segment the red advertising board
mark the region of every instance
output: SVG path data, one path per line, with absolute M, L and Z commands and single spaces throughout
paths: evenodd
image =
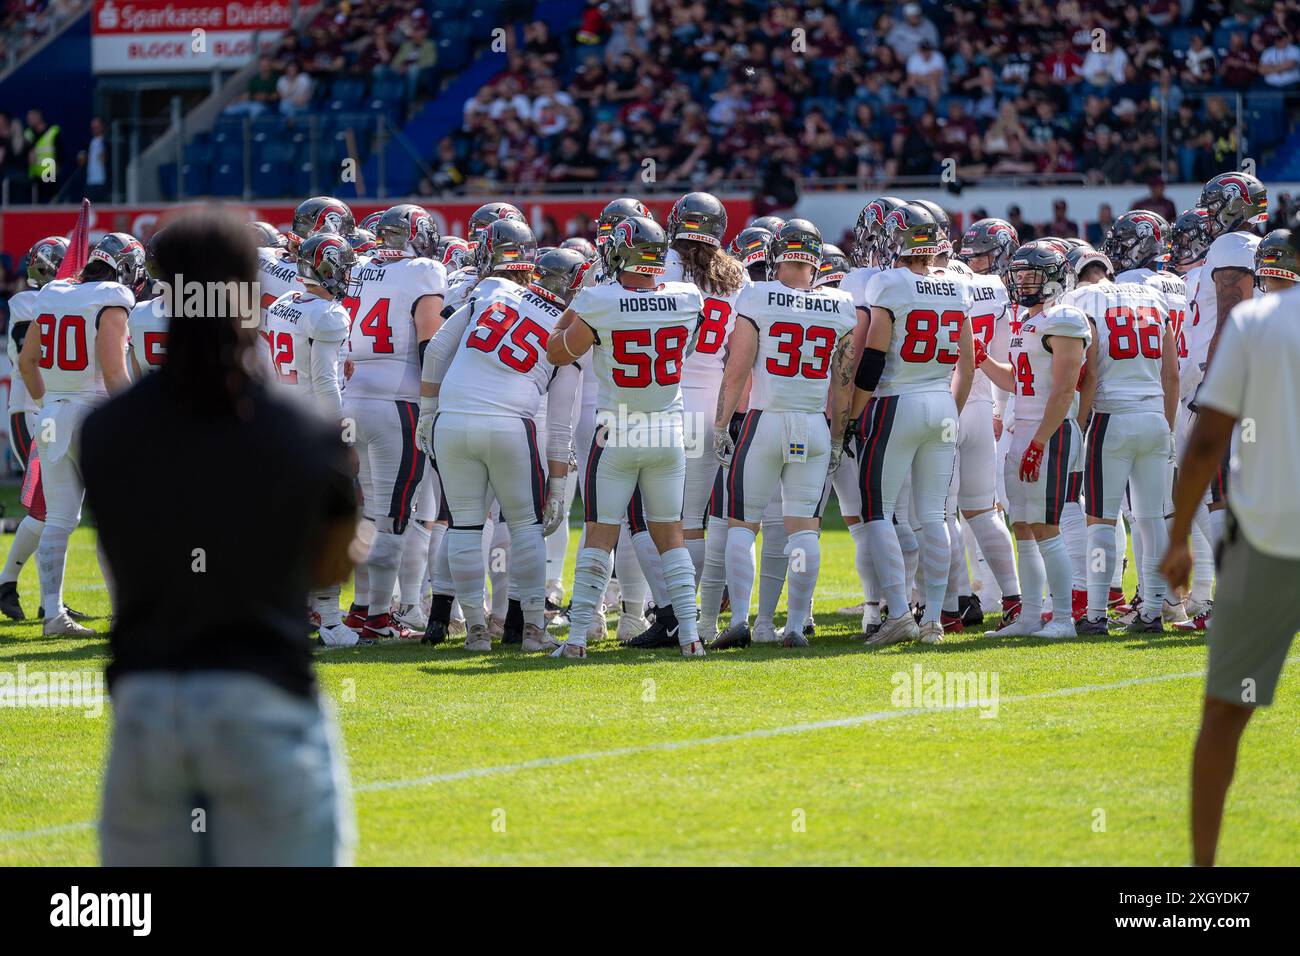
M 96 73 L 210 70 L 215 67 L 239 67 L 253 56 L 254 34 L 263 31 L 262 42 L 271 44 L 291 25 L 292 11 L 290 0 L 95 0 L 92 18 L 92 65 Z
M 66 205 L 25 209 L 12 207 L 0 213 L 0 248 L 17 261 L 40 239 L 50 235 L 69 235 L 75 224 L 80 206 Z M 558 234 L 592 236 L 594 219 L 613 196 L 577 199 L 536 198 L 511 200 L 522 210 L 534 229 L 540 231 L 549 219 L 553 221 Z M 146 240 L 166 218 L 192 205 L 174 204 L 163 206 L 92 206 L 90 242 L 94 242 L 108 232 L 122 231 Z M 423 203 L 433 215 L 442 234 L 464 235 L 467 219 L 484 200 Z M 286 232 L 290 227 L 294 204 L 245 204 L 226 204 L 250 220 L 265 220 Z M 730 227 L 728 239 L 748 221 L 752 204 L 747 197 L 722 196 L 729 213 Z M 372 211 L 388 208 L 394 201 L 382 202 L 359 200 L 350 204 L 358 220 Z M 656 219 L 663 223 L 674 198 L 645 200 Z

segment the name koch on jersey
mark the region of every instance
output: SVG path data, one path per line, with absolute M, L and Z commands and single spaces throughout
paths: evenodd
M 165 308 L 165 299 L 162 295 L 155 298 L 137 303 L 128 314 L 128 347 L 141 373 L 146 374 L 158 370 L 165 359 L 169 324 L 170 320 Z
M 349 395 L 354 397 L 418 401 L 421 369 L 414 316 L 417 303 L 428 295 L 444 296 L 447 286 L 445 269 L 441 263 L 425 258 L 389 258 L 376 256 L 360 262 L 352 269 L 348 293 L 341 302 L 351 319 L 348 356 L 355 365 L 347 384 Z
M 708 293 L 701 289 L 703 300 L 700 323 L 694 350 L 685 359 L 681 384 L 684 389 L 706 389 L 716 392 L 721 384 L 725 363 L 725 348 L 735 324 L 737 300 L 749 281 L 747 275 L 740 289 L 728 296 Z M 666 282 L 686 281 L 679 253 L 670 247 L 666 259 L 666 268 L 661 278 Z
M 6 350 L 10 365 L 10 386 L 8 396 L 8 414 L 39 411 L 39 405 L 30 395 L 18 369 L 18 361 L 25 337 L 32 329 L 30 324 L 35 317 L 35 303 L 38 291 L 29 289 L 18 292 L 11 296 L 8 303 L 10 316 L 6 338 Z
M 294 291 L 281 296 L 268 308 L 268 333 L 276 382 L 311 394 L 313 387 L 311 356 L 313 342 L 335 343 L 338 351 L 349 336 L 349 315 L 338 302 L 313 296 L 304 291 Z
M 39 363 L 47 400 L 65 398 L 94 400 L 107 394 L 95 351 L 100 315 L 107 308 L 121 308 L 128 312 L 136 305 L 132 291 L 120 283 L 110 281 L 78 282 L 55 280 L 40 289 L 34 306 L 35 326 L 28 333 L 40 335 L 41 353 Z
M 879 386 L 874 394 L 881 397 L 909 393 L 949 390 L 951 377 L 958 361 L 961 331 L 971 307 L 971 295 L 966 279 L 955 274 L 921 275 L 903 267 L 881 271 L 870 279 L 864 296 L 870 307 L 884 309 L 893 316 L 892 336 Z
M 1116 283 L 1104 282 L 1082 287 L 1072 294 L 1071 303 L 1089 316 L 1097 342 L 1097 387 L 1094 402 L 1095 410 L 1105 413 L 1121 413 L 1163 410 L 1163 388 L 1161 377 L 1163 335 L 1170 318 L 1164 296 L 1158 286 L 1135 282 Z
M 820 414 L 824 411 L 830 387 L 830 372 L 836 345 L 842 336 L 852 331 L 856 324 L 856 313 L 851 296 L 841 289 L 827 288 L 805 290 L 793 289 L 776 279 L 751 284 L 742 290 L 737 305 L 738 316 L 754 324 L 757 334 L 757 348 L 752 376 L 749 408 L 762 410 L 797 411 Z
M 549 334 L 563 313 L 563 307 L 511 282 L 512 289 L 498 289 L 492 296 L 476 299 L 469 305 L 473 312 L 439 389 L 439 412 L 507 416 L 533 419 L 538 415 L 541 399 L 556 371 L 545 356 Z
M 1052 354 L 1045 340 L 1052 335 L 1083 339 L 1085 351 L 1093 338 L 1088 318 L 1082 310 L 1073 305 L 1057 304 L 1042 312 L 1026 317 L 1022 310 L 1018 328 L 1013 330 L 1009 345 L 1009 352 L 1015 380 L 1015 418 L 1018 423 L 1036 423 L 1042 420 L 1046 403 L 1052 391 Z M 1077 416 L 1079 402 L 1076 381 L 1068 417 Z
M 616 281 L 585 287 L 577 292 L 569 308 L 595 332 L 593 365 L 597 376 L 597 410 L 606 411 L 658 412 L 682 409 L 681 382 L 686 351 L 699 323 L 704 298 L 694 284 L 668 281 L 650 289 L 628 289 Z

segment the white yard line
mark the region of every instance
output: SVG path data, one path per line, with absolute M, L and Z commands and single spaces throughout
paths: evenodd
M 980 709 L 980 702 L 974 700 L 968 704 L 942 708 L 894 708 L 852 716 L 728 734 L 545 757 L 523 762 L 458 770 L 412 778 L 359 784 L 352 789 L 357 792 L 376 792 L 411 788 L 455 781 L 503 775 L 576 763 L 600 760 L 646 753 L 679 751 L 692 748 L 856 726 L 881 721 L 951 710 Z M 999 705 L 1112 691 L 1137 686 L 1204 677 L 1204 670 L 1131 678 L 1106 684 L 1091 684 L 998 698 Z M 94 820 L 22 831 L 0 832 L 0 842 L 10 842 L 93 828 Z M 1300 660 L 1300 655 L 1286 659 L 1287 666 Z

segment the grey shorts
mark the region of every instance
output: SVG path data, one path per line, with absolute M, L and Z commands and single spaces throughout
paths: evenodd
M 100 832 L 101 858 L 105 866 L 302 866 L 324 866 L 348 864 L 354 840 L 349 784 L 333 715 L 325 701 L 297 697 L 262 678 L 242 672 L 203 672 L 194 674 L 138 673 L 124 676 L 114 685 L 112 739 L 105 778 Z
M 1255 550 L 1240 530 L 1230 513 L 1224 541 L 1219 555 L 1214 609 L 1206 640 L 1209 648 L 1206 696 L 1243 707 L 1267 706 L 1272 703 L 1282 667 L 1300 623 L 1300 561 L 1274 557 Z

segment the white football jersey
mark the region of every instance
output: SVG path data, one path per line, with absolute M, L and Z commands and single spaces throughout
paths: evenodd
M 1011 330 L 1009 300 L 1005 284 L 998 275 L 973 274 L 965 278 L 970 294 L 969 318 L 973 338 L 982 342 L 988 355 L 1000 362 L 1007 362 Z M 984 372 L 976 368 L 967 402 L 992 402 L 994 387 Z
M 545 355 L 549 335 L 565 308 L 526 288 L 510 283 L 512 289 L 501 288 L 488 297 L 475 297 L 470 307 L 473 312 L 439 389 L 438 412 L 535 418 L 539 411 L 541 396 L 546 392 L 555 371 Z
M 1169 311 L 1160 286 L 1143 282 L 1102 282 L 1079 287 L 1071 293 L 1070 303 L 1090 318 L 1097 343 L 1097 386 L 1094 402 L 1095 410 L 1102 413 L 1163 412 L 1163 387 L 1161 379 L 1163 335 L 1169 319 Z
M 445 307 L 458 308 L 466 302 L 470 292 L 477 280 L 477 269 L 467 266 L 454 271 L 447 276 L 444 303 Z
M 7 354 L 10 364 L 10 387 L 8 395 L 8 416 L 24 412 L 38 412 L 40 407 L 31 397 L 19 371 L 18 361 L 25 335 L 32 330 L 30 324 L 35 317 L 34 307 L 38 291 L 29 289 L 15 293 L 9 300 L 10 315 L 6 343 Z
M 1204 371 L 1201 367 L 1207 360 L 1209 345 L 1213 337 L 1217 319 L 1217 301 L 1213 278 L 1215 269 L 1235 267 L 1254 272 L 1255 248 L 1261 240 L 1252 233 L 1239 231 L 1220 235 L 1210 245 L 1197 280 L 1197 287 L 1190 310 L 1190 325 L 1185 325 L 1184 338 L 1188 352 L 1180 370 L 1184 394 L 1190 397 L 1203 377 Z
M 159 369 L 166 355 L 169 321 L 163 295 L 149 300 L 138 302 L 128 315 L 128 347 L 143 375 Z
M 1081 309 L 1067 304 L 1057 304 L 1027 318 L 1021 310 L 1018 328 L 1013 331 L 1010 341 L 1010 356 L 1015 378 L 1015 417 L 1017 424 L 1041 422 L 1052 388 L 1052 355 L 1043 341 L 1048 335 L 1082 339 L 1086 351 L 1092 336 L 1087 316 Z M 1078 410 L 1078 398 L 1076 381 L 1071 407 L 1066 417 L 1076 417 Z
M 260 330 L 265 334 L 267 327 L 267 311 L 273 302 L 286 293 L 301 289 L 302 285 L 298 276 L 296 255 L 271 247 L 258 248 L 259 293 L 260 297 Z
M 1148 269 L 1127 270 L 1116 277 L 1116 284 L 1127 282 L 1138 282 L 1160 290 L 1167 308 L 1168 322 L 1173 328 L 1177 350 L 1177 355 L 1181 363 L 1187 352 L 1184 338 L 1183 327 L 1187 317 L 1190 285 L 1185 278 L 1171 271 L 1155 271 Z
M 680 282 L 662 283 L 650 289 L 628 289 L 616 281 L 580 288 L 569 307 L 595 332 L 593 365 L 597 378 L 597 410 L 606 411 L 656 412 L 682 409 L 681 384 L 684 353 L 697 328 L 704 297 L 693 284 Z
M 824 411 L 829 393 L 834 352 L 839 339 L 856 326 L 856 313 L 850 294 L 842 290 L 828 287 L 808 290 L 794 289 L 777 280 L 754 283 L 744 288 L 736 305 L 739 315 L 753 323 L 757 332 L 758 344 L 753 370 L 749 405 L 751 409 L 820 413 Z
M 865 295 L 870 307 L 888 310 L 893 316 L 892 336 L 884 370 L 874 395 L 882 397 L 910 393 L 947 391 L 958 360 L 961 331 L 971 307 L 971 292 L 966 280 L 954 274 L 921 275 L 903 267 L 881 271 L 869 280 Z
M 413 401 L 419 400 L 421 367 L 414 315 L 416 304 L 428 295 L 444 296 L 447 286 L 445 269 L 441 263 L 425 258 L 391 258 L 379 256 L 363 260 L 353 267 L 349 287 L 342 304 L 351 318 L 348 357 L 355 365 L 347 384 L 348 395 L 353 397 Z
M 39 290 L 34 306 L 36 327 L 29 332 L 40 336 L 41 356 L 39 364 L 48 402 L 53 399 L 72 399 L 95 400 L 107 394 L 95 351 L 100 315 L 105 308 L 118 307 L 130 311 L 135 305 L 134 295 L 125 285 L 111 281 L 77 282 L 56 279 Z
M 301 289 L 286 294 L 277 299 L 268 310 L 268 333 L 271 344 L 275 381 L 307 396 L 313 395 L 311 348 L 313 341 L 336 343 L 339 350 L 348 338 L 350 321 L 346 309 L 336 301 L 316 297 Z
M 735 325 L 737 299 L 749 281 L 746 273 L 741 288 L 729 295 L 716 295 L 700 290 L 704 301 L 695 348 L 685 359 L 681 385 L 687 389 L 706 389 L 716 393 L 721 385 L 725 363 L 726 346 Z M 671 282 L 686 281 L 679 253 L 670 247 L 666 261 L 666 270 L 660 281 Z

